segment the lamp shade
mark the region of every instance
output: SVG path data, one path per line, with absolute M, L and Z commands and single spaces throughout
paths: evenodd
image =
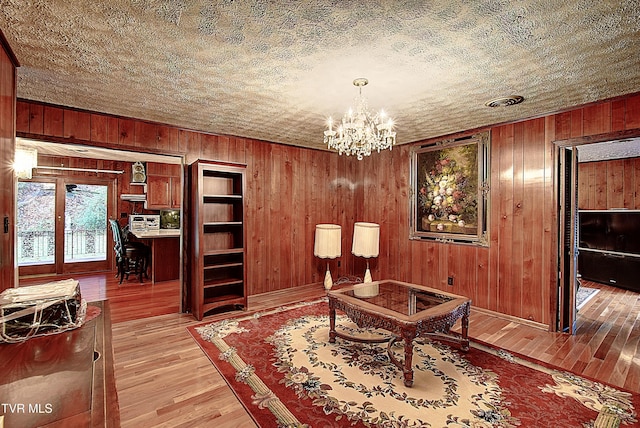
M 32 179 L 32 169 L 36 167 L 38 159 L 37 156 L 37 150 L 34 148 L 16 148 L 15 153 L 15 160 L 13 165 L 15 172 L 16 177 L 24 179 Z
M 333 224 L 316 224 L 315 236 L 314 255 L 320 258 L 324 258 L 333 259 L 341 256 L 341 226 Z
M 358 222 L 354 226 L 354 231 L 352 248 L 352 252 L 354 255 L 366 258 L 377 257 L 379 253 L 379 238 L 380 226 L 374 223 Z

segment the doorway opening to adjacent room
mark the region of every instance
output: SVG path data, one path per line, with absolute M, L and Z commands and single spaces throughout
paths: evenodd
M 41 205 L 51 207 L 39 214 L 49 226 L 45 234 L 52 237 L 37 243 L 37 248 L 48 249 L 48 255 L 41 260 L 28 259 L 24 256 L 31 255 L 36 247 L 33 243 L 20 258 L 21 262 L 16 280 L 20 285 L 40 283 L 83 273 L 98 272 L 107 275 L 115 269 L 112 232 L 108 228 L 108 218 L 118 219 L 123 225 L 128 222 L 129 215 L 147 209 L 144 201 L 125 199 L 121 186 L 123 169 L 128 168 L 135 172 L 133 166 L 137 161 L 146 164 L 153 163 L 156 167 L 170 166 L 178 169 L 178 179 L 171 182 L 182 215 L 183 180 L 185 156 L 180 153 L 156 153 L 142 149 L 137 151 L 79 144 L 75 142 L 35 140 L 28 138 L 16 137 L 16 147 L 37 149 L 39 161 L 46 161 L 33 170 L 33 179 L 23 180 L 22 187 L 30 192 L 16 192 L 16 206 L 20 207 L 29 193 L 49 194 L 51 199 Z M 106 215 L 100 214 L 104 232 L 103 242 L 99 240 L 97 231 L 95 237 L 84 239 L 79 245 L 92 248 L 97 245 L 101 248 L 104 241 L 105 255 L 85 254 L 87 260 L 77 260 L 78 256 L 70 257 L 64 250 L 64 227 L 79 227 L 79 223 L 97 222 L 98 218 L 80 219 L 85 212 L 95 208 L 80 208 L 77 200 L 87 198 L 85 203 L 90 205 L 98 202 L 87 196 L 106 193 Z M 180 313 L 183 309 L 182 250 L 175 261 L 178 265 L 180 293 L 176 303 Z M 131 174 L 123 185 L 127 190 L 130 185 L 147 189 L 148 177 L 140 181 Z M 65 206 L 71 204 L 72 197 L 78 214 L 65 212 Z M 95 169 L 96 165 L 118 165 L 111 169 Z M 136 293 L 138 282 L 135 287 L 127 287 L 127 293 L 131 295 Z M 58 249 L 52 251 L 49 247 L 58 245 Z M 182 248 L 182 237 L 178 248 Z M 105 213 L 102 206 L 98 211 Z M 50 226 L 57 223 L 63 226 Z
M 579 215 L 580 211 L 599 209 L 606 211 L 616 209 L 638 209 L 636 201 L 627 201 L 619 188 L 616 192 L 620 197 L 614 201 L 607 199 L 609 190 L 612 186 L 607 187 L 607 178 L 621 177 L 624 172 L 620 171 L 603 175 L 600 185 L 606 187 L 595 192 L 604 195 L 604 200 L 598 201 L 596 205 L 590 204 L 585 205 L 585 189 L 579 189 L 584 181 L 579 176 L 580 164 L 587 161 L 591 162 L 616 160 L 620 162 L 624 159 L 640 157 L 640 129 L 635 129 L 556 141 L 556 149 L 558 221 L 558 272 L 556 318 L 556 330 L 574 334 L 579 320 L 576 295 L 580 284 L 580 230 Z M 607 250 L 602 253 L 612 254 L 615 258 L 620 256 L 617 252 Z M 640 181 L 640 176 L 634 179 Z M 604 269 L 605 265 L 597 267 Z

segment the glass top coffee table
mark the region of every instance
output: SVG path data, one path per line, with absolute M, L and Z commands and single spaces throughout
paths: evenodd
M 405 385 L 409 387 L 413 385 L 413 371 L 412 367 L 413 341 L 416 337 L 425 336 L 456 342 L 464 352 L 469 350 L 468 325 L 471 301 L 469 298 L 414 284 L 391 280 L 384 280 L 368 283 L 358 284 L 328 292 L 330 319 L 329 342 L 334 343 L 337 337 L 352 341 L 372 343 L 388 342 L 387 350 L 390 360 L 403 371 Z M 391 333 L 390 337 L 379 339 L 367 339 L 354 337 L 335 330 L 336 309 L 341 310 L 361 328 L 383 329 Z M 390 349 L 401 338 L 404 342 L 404 362 L 399 362 Z M 461 318 L 462 329 L 460 334 L 449 330 Z

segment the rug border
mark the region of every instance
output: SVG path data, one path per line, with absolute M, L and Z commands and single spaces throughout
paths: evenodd
M 198 347 L 213 366 L 228 387 L 241 405 L 244 409 L 246 413 L 257 426 L 261 426 L 256 419 L 253 414 L 249 409 L 248 405 L 244 401 L 239 395 L 235 388 L 233 387 L 225 375 L 223 374 L 218 366 L 209 355 L 202 347 L 198 340 L 195 338 L 194 334 L 198 334 L 194 329 L 193 331 L 187 326 L 187 330 Z
M 325 302 L 328 302 L 328 298 L 325 296 L 320 298 L 305 300 L 298 302 L 253 312 L 246 311 L 241 313 L 233 314 L 228 317 L 214 321 L 205 321 L 185 327 L 187 331 L 200 349 L 214 367 L 220 376 L 225 382 L 236 398 L 238 400 L 254 423 L 259 427 L 262 426 L 256 418 L 248 406 L 253 403 L 247 403 L 239 394 L 236 390 L 236 385 L 232 385 L 213 359 L 204 349 L 195 335 L 200 333 L 196 332 L 196 328 L 216 323 L 227 320 L 242 319 L 247 319 L 257 316 L 264 316 L 296 309 L 305 306 L 309 306 Z M 200 340 L 205 341 L 202 337 Z
M 476 345 L 480 345 L 481 347 L 476 346 L 476 349 L 485 350 L 484 347 L 488 348 L 493 352 L 503 351 L 521 360 L 529 363 L 538 365 L 550 372 L 552 371 L 570 374 L 601 385 L 607 386 L 616 390 L 634 395 L 640 395 L 640 393 L 623 386 L 614 385 L 611 383 L 603 381 L 592 376 L 568 370 L 551 363 L 546 362 L 520 353 L 516 351 L 512 351 L 508 349 L 496 346 L 478 339 L 473 339 Z

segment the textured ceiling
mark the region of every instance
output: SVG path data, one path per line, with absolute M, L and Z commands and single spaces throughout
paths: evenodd
M 372 109 L 383 108 L 395 120 L 399 144 L 497 123 L 542 115 L 586 103 L 640 91 L 640 1 L 575 0 L 519 1 L 514 0 L 300 1 L 115 0 L 101 1 L 70 0 L 0 0 L 0 26 L 22 66 L 18 70 L 18 97 L 161 122 L 214 133 L 234 135 L 323 149 L 322 136 L 327 117 L 339 118 L 352 103 L 356 92 L 352 79 L 365 76 L 370 82 L 363 90 Z M 489 99 L 514 94 L 525 96 L 523 104 L 491 109 L 484 105 Z

